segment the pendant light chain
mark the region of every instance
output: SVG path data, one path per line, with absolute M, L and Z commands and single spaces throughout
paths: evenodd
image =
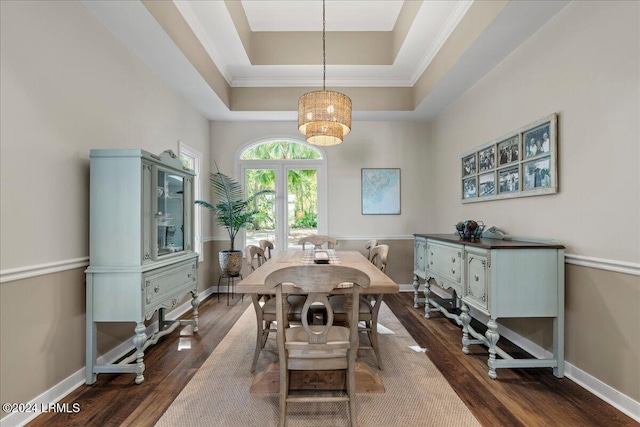
M 326 15 L 325 6 L 325 0 L 323 0 L 323 30 L 322 34 L 323 50 L 323 91 L 326 90 L 326 49 L 325 30 L 326 20 L 325 13 Z
M 312 145 L 327 146 L 343 143 L 343 138 L 351 132 L 351 123 L 352 103 L 350 98 L 341 92 L 326 90 L 326 0 L 322 0 L 322 29 L 323 81 L 322 90 L 316 90 L 303 94 L 298 101 L 298 130 L 304 135 L 307 142 Z

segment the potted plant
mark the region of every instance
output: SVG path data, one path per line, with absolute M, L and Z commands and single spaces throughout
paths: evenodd
M 227 230 L 230 241 L 230 249 L 219 252 L 219 260 L 222 273 L 231 276 L 239 275 L 242 265 L 242 254 L 241 250 L 235 250 L 234 243 L 237 233 L 242 229 L 253 225 L 254 220 L 259 211 L 250 209 L 252 203 L 256 198 L 268 194 L 275 194 L 273 190 L 262 190 L 245 199 L 240 183 L 225 174 L 218 172 L 210 174 L 210 181 L 213 194 L 216 201 L 214 205 L 202 200 L 196 200 L 195 203 L 210 210 L 215 217 L 218 224 Z

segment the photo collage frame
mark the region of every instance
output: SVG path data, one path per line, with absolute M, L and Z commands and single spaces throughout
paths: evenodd
M 557 156 L 557 114 L 553 113 L 500 138 L 461 155 L 461 184 L 462 202 L 466 203 L 558 193 Z

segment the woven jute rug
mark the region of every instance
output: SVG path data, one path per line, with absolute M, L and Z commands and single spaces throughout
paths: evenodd
M 358 425 L 363 427 L 414 426 L 480 426 L 478 422 L 448 383 L 384 303 L 379 314 L 379 341 L 384 370 L 378 371 L 386 389 L 385 393 L 362 393 L 357 395 Z M 278 394 L 250 394 L 249 390 L 255 375 L 249 372 L 254 351 L 256 327 L 255 312 L 250 306 L 160 419 L 155 426 L 194 426 L 265 427 L 278 425 Z M 288 403 L 287 426 L 349 426 L 348 404 L 344 402 L 331 403 Z M 264 370 L 268 364 L 278 360 L 274 333 L 261 353 L 256 372 Z M 369 350 L 360 350 L 358 359 L 377 369 L 373 352 Z

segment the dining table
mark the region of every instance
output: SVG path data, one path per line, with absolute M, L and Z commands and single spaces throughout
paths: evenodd
M 341 265 L 355 268 L 364 272 L 370 277 L 370 286 L 361 289 L 361 294 L 374 295 L 380 299 L 386 294 L 399 293 L 399 285 L 373 264 L 361 253 L 357 251 L 338 251 L 331 249 L 319 251 L 313 250 L 283 251 L 279 252 L 261 266 L 240 281 L 236 286 L 236 292 L 243 294 L 268 294 L 275 295 L 275 288 L 268 289 L 265 285 L 265 278 L 271 273 L 280 269 L 291 266 L 317 264 L 318 253 L 323 254 L 322 261 L 331 265 Z M 329 389 L 341 387 L 343 379 L 335 373 L 330 371 L 324 371 L 312 376 L 291 377 L 292 388 L 310 388 L 314 389 L 323 388 Z M 364 362 L 357 362 L 356 371 L 356 392 L 384 392 L 384 387 L 378 373 Z M 273 362 L 263 371 L 256 374 L 250 392 L 255 393 L 277 393 L 279 389 L 279 373 L 278 362 Z M 338 294 L 342 292 L 338 287 L 331 292 Z M 303 281 L 304 277 L 299 278 Z

